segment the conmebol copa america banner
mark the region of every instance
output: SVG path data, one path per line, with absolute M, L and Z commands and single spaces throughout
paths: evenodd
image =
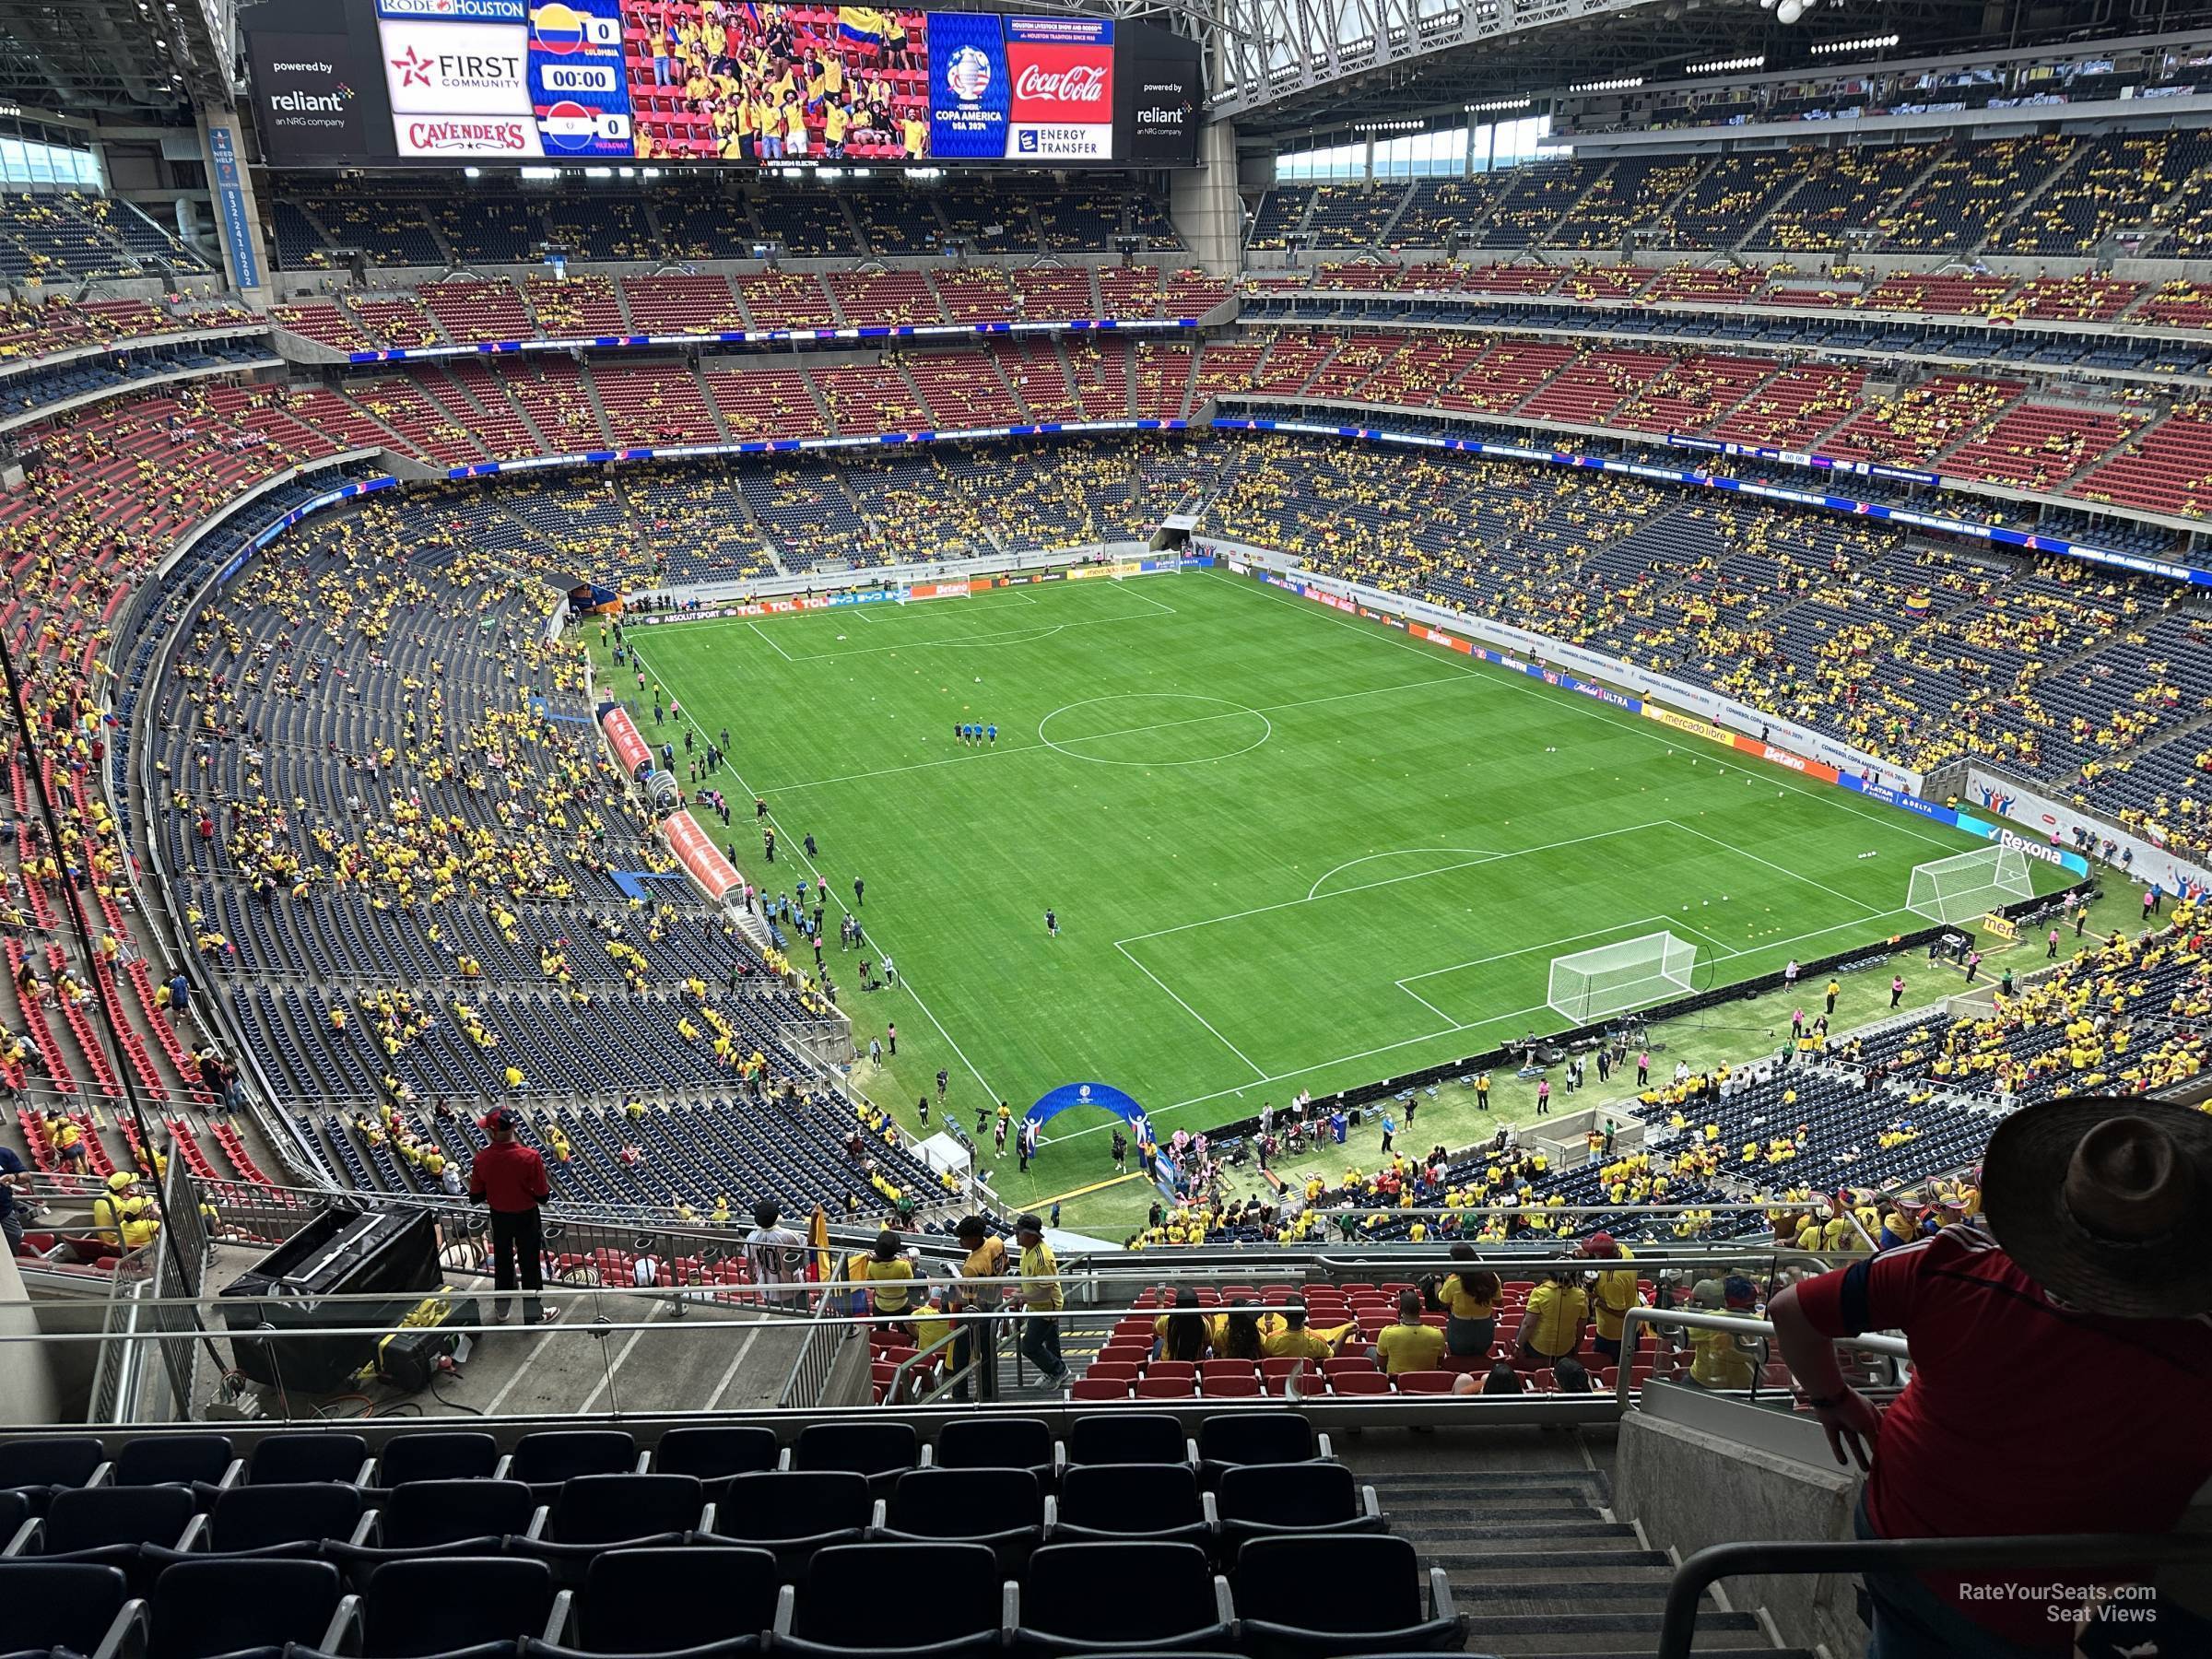
M 932 12 L 926 18 L 932 72 L 930 94 L 931 159 L 941 160 L 1014 160 L 1043 163 L 1110 161 L 1114 157 L 1114 25 L 1111 20 L 1078 17 L 1045 18 Z

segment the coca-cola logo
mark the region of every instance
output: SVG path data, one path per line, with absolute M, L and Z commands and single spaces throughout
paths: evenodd
M 1015 92 L 1020 98 L 1075 103 L 1101 102 L 1106 95 L 1108 73 L 1104 66 L 1082 64 L 1056 71 L 1047 71 L 1033 64 L 1025 65 L 1017 79 Z

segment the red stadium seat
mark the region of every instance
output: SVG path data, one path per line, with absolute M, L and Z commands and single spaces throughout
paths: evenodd
M 1170 1399 L 1193 1397 L 1196 1380 L 1189 1376 L 1161 1377 L 1147 1375 L 1138 1380 L 1135 1385 L 1135 1397 L 1142 1399 Z
M 1449 1371 L 1436 1370 L 1403 1373 L 1394 1380 L 1399 1392 L 1406 1394 L 1449 1394 L 1453 1390 L 1456 1373 Z
M 1177 1360 L 1155 1359 L 1148 1362 L 1144 1369 L 1144 1374 L 1148 1378 L 1156 1380 L 1175 1380 L 1186 1382 L 1194 1382 L 1197 1373 L 1194 1362 Z
M 1087 1376 L 1076 1378 L 1072 1385 L 1072 1397 L 1077 1402 L 1097 1402 L 1124 1400 L 1129 1397 L 1130 1383 L 1124 1380 Z
M 1247 1370 L 1235 1374 L 1206 1375 L 1200 1380 L 1200 1393 L 1206 1398 L 1240 1398 L 1258 1396 L 1262 1392 L 1259 1377 L 1256 1372 Z
M 1365 1370 L 1330 1373 L 1329 1379 L 1333 1392 L 1339 1395 L 1378 1395 L 1392 1393 L 1390 1379 L 1371 1366 Z

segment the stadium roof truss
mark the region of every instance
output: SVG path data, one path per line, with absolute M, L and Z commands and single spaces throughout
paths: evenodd
M 234 39 L 235 0 L 0 0 L 0 100 L 30 108 L 53 108 L 78 116 L 138 115 L 173 117 L 196 103 L 221 105 L 232 97 L 230 41 Z

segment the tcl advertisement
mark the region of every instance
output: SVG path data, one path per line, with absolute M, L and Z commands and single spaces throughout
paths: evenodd
M 762 164 L 1002 163 L 1043 168 L 1191 164 L 1203 102 L 1196 45 L 1165 30 L 1103 18 L 687 0 L 260 0 L 242 13 L 263 156 L 274 166 L 361 166 L 551 159 Z

